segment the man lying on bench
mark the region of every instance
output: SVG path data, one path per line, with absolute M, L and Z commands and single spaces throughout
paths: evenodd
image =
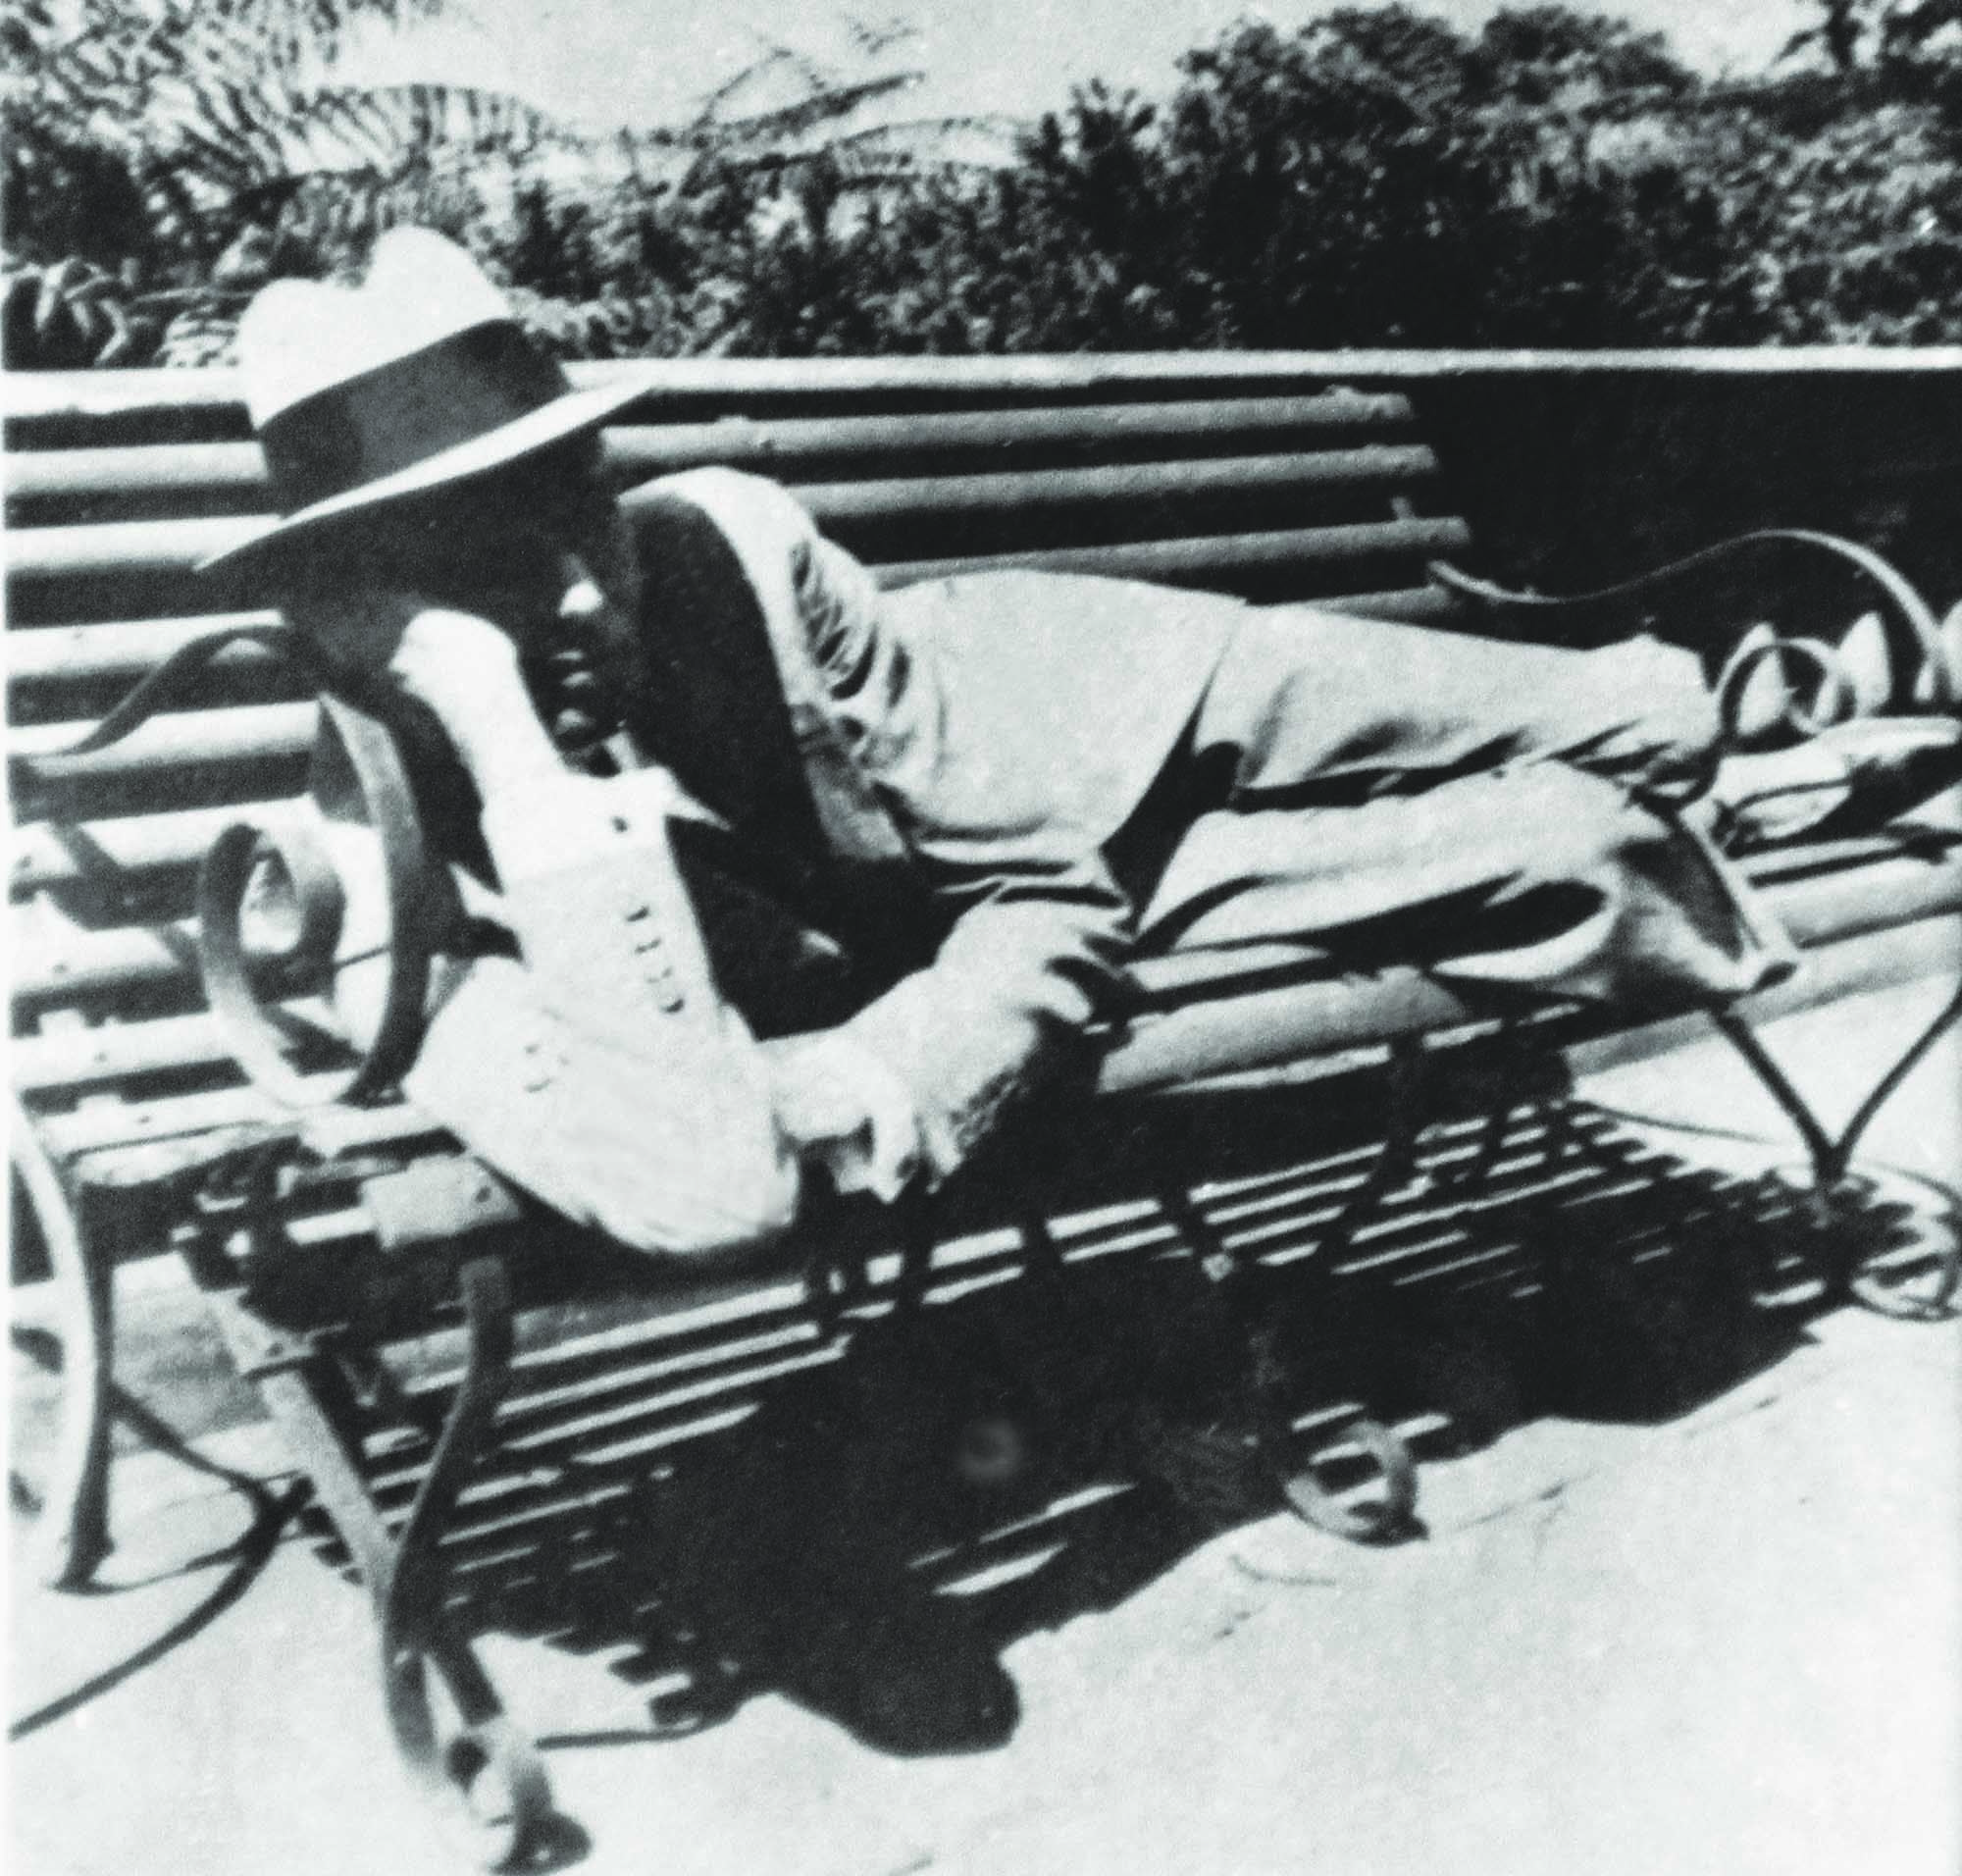
M 1852 719 L 1794 743 L 1778 661 L 1760 661 L 1722 728 L 1713 680 L 1697 654 L 1644 637 L 1588 652 L 1456 635 L 1089 576 L 989 572 L 885 593 L 774 484 L 721 470 L 691 471 L 613 499 L 599 481 L 596 426 L 645 386 L 580 393 L 524 339 L 495 288 L 446 240 L 414 229 L 385 235 L 361 288 L 284 281 L 261 293 L 239 331 L 247 396 L 285 517 L 232 551 L 353 686 L 387 675 L 409 716 L 432 711 L 461 768 L 420 775 L 424 822 L 465 885 L 405 1091 L 488 1163 L 560 1211 L 645 1250 L 695 1257 L 767 1243 L 790 1224 L 810 1172 L 886 1198 L 953 1173 L 1006 1107 L 1054 1072 L 1121 1000 L 1127 962 L 1144 953 L 1311 936 L 1346 961 L 1418 961 L 1443 978 L 1606 1002 L 1636 1015 L 1738 998 L 1791 971 L 1796 954 L 1725 857 L 1741 841 L 1882 821 L 1962 776 L 1962 727 L 1948 716 Z M 375 834 L 319 789 L 347 904 L 338 941 L 341 1014 L 358 1030 L 384 913 Z M 1884 670 L 1854 685 L 1880 699 L 1896 687 Z

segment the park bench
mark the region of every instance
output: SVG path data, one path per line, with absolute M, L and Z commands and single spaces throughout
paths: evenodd
M 503 1397 L 514 1367 L 574 1350 L 554 1374 L 569 1398 L 608 1405 L 578 1361 L 650 1316 L 684 1375 L 734 1382 L 835 1359 L 866 1325 L 983 1271 L 1059 1266 L 1064 1254 L 1033 1225 L 1016 1251 L 947 1268 L 947 1225 L 924 1201 L 889 1213 L 839 1205 L 812 1222 L 805 1274 L 707 1281 L 679 1296 L 674 1278 L 542 1218 L 398 1100 L 284 1108 L 246 1079 L 204 1000 L 191 922 L 198 862 L 238 813 L 301 794 L 319 707 L 276 644 L 282 621 L 191 572 L 264 505 L 264 473 L 230 374 L 130 372 L 16 378 L 8 384 L 8 676 L 14 781 L 15 1218 L 63 1284 L 65 1425 L 42 1531 L 49 1578 L 80 1585 L 107 1551 L 113 1275 L 120 1260 L 169 1250 L 182 1256 L 374 1598 L 388 1717 L 405 1762 L 434 1787 L 465 1790 L 486 1817 L 494 1856 L 516 1857 L 550 1810 L 542 1774 L 448 1611 L 461 1532 L 519 1528 L 545 1498 L 613 1502 L 614 1474 L 584 1472 Z M 1144 577 L 1392 618 L 1509 631 L 1522 605 L 1452 569 L 1472 545 L 1405 393 L 1344 386 L 1283 362 L 1162 359 L 677 367 L 607 433 L 608 463 L 622 487 L 692 466 L 722 463 L 778 477 L 889 585 L 985 565 L 1031 565 Z M 1427 1045 L 1491 1030 L 1495 1014 L 1405 965 L 1358 975 L 1302 943 L 1139 963 L 1133 1006 L 1112 1019 L 1088 1099 L 1169 1095 L 1219 1078 L 1392 1056 L 1407 1096 Z M 1840 994 L 1885 970 L 1881 950 L 1934 957 L 1962 903 L 1962 845 L 1935 815 L 1875 836 L 1769 851 L 1749 867 L 1813 965 L 1752 1016 Z M 1797 534 L 1749 542 L 1675 578 L 1528 621 L 1535 634 L 1580 639 L 1654 623 L 1682 640 L 1785 610 L 1808 635 L 1880 614 L 1928 701 L 1948 701 L 1917 657 L 1936 629 L 1924 603 L 1880 561 L 1842 544 Z M 175 649 L 225 625 L 264 628 L 223 653 L 168 711 L 95 755 L 62 753 Z M 1385 1535 L 1410 1513 L 1410 1457 L 1392 1431 L 1359 1418 L 1350 1427 L 1381 1488 L 1374 1500 L 1339 1501 L 1280 1465 L 1299 1508 L 1361 1536 Z M 1842 1186 L 1860 1128 L 1938 1032 L 1931 1025 L 1842 1136 L 1831 1137 L 1734 1013 L 1719 1018 L 1794 1119 L 1825 1201 Z M 1509 1022 L 1540 1058 L 1594 1038 L 1628 1054 L 1646 1045 L 1598 1015 L 1546 1007 Z M 1408 1098 L 1336 1225 L 1406 1165 L 1422 1114 Z M 500 1438 L 541 1458 L 518 1486 L 491 1491 L 474 1467 Z M 653 1445 L 690 1436 L 693 1381 L 648 1420 Z M 1212 1245 L 1198 1261 L 1228 1295 L 1258 1258 Z M 454 1710 L 439 1728 L 430 1699 L 432 1668 Z

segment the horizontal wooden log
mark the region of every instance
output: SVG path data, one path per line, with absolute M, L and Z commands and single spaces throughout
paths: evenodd
M 401 1100 L 369 1108 L 332 1107 L 284 1117 L 311 1148 L 325 1157 L 381 1148 L 454 1155 L 459 1151 L 439 1123 Z M 141 1130 L 133 1140 L 113 1139 L 105 1152 L 85 1152 L 78 1161 L 69 1161 L 78 1181 L 102 1189 L 139 1189 L 176 1176 L 228 1124 L 257 1128 L 274 1118 L 271 1102 L 243 1088 L 216 1092 L 256 1103 L 256 1110 L 241 1121 L 215 1125 L 189 1135 L 158 1136 Z M 96 1115 L 108 1110 L 129 1117 L 132 1111 L 106 1103 L 92 1104 L 86 1112 Z M 57 1128 L 78 1116 L 47 1116 L 43 1124 Z
M 37 1128 L 50 1154 L 63 1164 L 82 1154 L 202 1133 L 220 1128 L 290 1121 L 293 1113 L 248 1083 L 234 1087 L 145 1102 L 81 1107 L 73 1113 L 42 1117 Z M 344 1076 L 324 1073 L 301 1085 L 316 1088 L 324 1102 Z
M 1435 462 L 1427 448 L 1384 446 L 1306 456 L 1246 458 L 955 478 L 919 478 L 809 485 L 800 493 L 821 525 L 903 521 L 921 514 L 1031 512 L 1085 503 L 1167 502 L 1277 490 L 1399 484 L 1434 472 Z M 64 581 L 190 575 L 200 560 L 251 536 L 270 517 L 261 516 L 135 521 L 16 529 L 11 536 L 10 572 L 14 582 L 42 587 Z
M 1003 452 L 1135 451 L 1174 443 L 1182 456 L 1199 446 L 1214 454 L 1252 453 L 1229 445 L 1282 439 L 1339 439 L 1405 428 L 1411 421 L 1410 401 L 1401 395 L 1337 392 L 1316 395 L 813 420 L 732 417 L 711 422 L 611 427 L 604 435 L 610 474 L 620 484 L 713 464 L 759 471 L 794 483 L 807 476 L 811 465 L 999 462 Z M 7 463 L 6 493 L 11 512 L 31 522 L 48 510 L 83 507 L 95 522 L 198 502 L 234 511 L 269 493 L 263 455 L 255 442 L 66 448 L 16 453 Z
M 1292 487 L 1322 489 L 1399 485 L 1436 475 L 1437 459 L 1423 443 L 1374 443 L 1364 447 L 1110 465 L 1089 469 L 1032 469 L 1005 475 L 925 475 L 819 483 L 792 483 L 819 522 L 904 520 L 915 514 L 1026 510 L 1032 514 L 1077 502 L 1143 502 Z M 77 449 L 26 458 L 15 480 L 18 495 L 32 491 L 38 464 L 40 482 L 53 483 L 65 463 L 74 463 L 77 482 L 159 459 L 156 474 L 189 475 L 188 446 L 148 449 Z M 727 461 L 724 449 L 670 452 L 661 445 L 665 431 L 635 432 L 654 442 L 637 467 L 650 476 L 707 461 Z M 104 543 L 104 551 L 156 555 L 155 537 Z M 242 475 L 232 493 L 264 493 L 266 477 Z M 141 506 L 142 488 L 125 484 L 120 493 L 130 506 Z M 132 524 L 99 519 L 74 525 L 123 529 Z M 207 520 L 180 520 L 181 528 L 205 528 Z M 216 485 L 205 485 L 207 495 L 226 493 Z M 118 572 L 128 570 L 128 559 L 117 559 Z M 153 494 L 172 486 L 158 481 Z
M 1097 1087 L 1105 1095 L 1162 1090 L 1216 1076 L 1291 1065 L 1319 1056 L 1370 1047 L 1412 1035 L 1462 1028 L 1483 1018 L 1476 998 L 1456 992 L 1421 970 L 1399 964 L 1363 977 L 1319 972 L 1309 979 L 1197 1002 L 1160 1016 L 1140 1019 L 1100 1063 Z
M 96 577 L 177 576 L 189 573 L 206 556 L 232 547 L 249 536 L 268 516 L 183 520 L 140 521 L 12 530 L 9 550 L 9 578 L 16 583 L 39 583 Z
M 158 804 L 171 804 L 169 811 L 201 814 L 239 804 L 294 798 L 307 787 L 308 763 L 302 756 L 184 761 L 167 770 L 129 769 L 94 775 L 80 769 L 45 780 L 20 765 L 12 777 L 16 809 L 30 824 L 76 828 L 150 818 Z M 164 880 L 155 877 L 140 888 L 132 874 L 127 882 L 141 905 L 150 905 L 150 891 L 165 888 Z M 97 882 L 106 882 L 106 862 L 94 868 Z
M 32 1012 L 57 1004 L 103 1000 L 165 988 L 188 988 L 195 975 L 193 926 L 186 920 L 160 926 L 125 926 L 92 930 L 77 926 L 51 933 L 43 924 L 17 934 L 10 994 L 17 1012 Z
M 108 372 L 86 370 L 7 374 L 0 382 L 0 414 L 8 423 L 26 425 L 56 418 L 106 420 L 190 409 L 235 412 L 240 422 L 247 422 L 242 388 L 236 369 L 219 368 L 185 371 L 164 368 Z
M 24 1093 L 77 1093 L 107 1084 L 166 1073 L 211 1068 L 231 1062 L 231 1055 L 216 1017 L 205 1012 L 189 1015 L 14 1038 L 14 1082 Z M 331 1042 L 338 1037 L 326 1005 L 318 1001 L 284 1006 L 295 1034 L 315 1031 Z
M 284 620 L 276 610 L 223 612 L 188 618 L 115 622 L 18 629 L 6 634 L 6 672 L 10 687 L 18 689 L 47 683 L 135 682 L 184 645 L 215 631 L 245 627 L 274 631 L 284 629 Z M 260 667 L 273 655 L 257 645 L 245 644 L 228 648 L 215 662 L 216 666 Z
M 1098 1086 L 1103 1093 L 1132 1093 L 1182 1085 L 1205 1077 L 1275 1067 L 1490 1018 L 1491 1005 L 1474 992 L 1462 992 L 1418 969 L 1396 965 L 1359 980 L 1354 974 L 1328 974 L 1326 964 L 1311 959 L 1302 965 L 1307 980 L 1245 989 L 1246 976 L 1222 975 L 1220 997 L 1196 997 L 1187 961 L 1168 961 L 1184 1001 L 1160 1015 L 1144 1015 L 1101 1062 Z M 1807 949 L 1842 944 L 1872 934 L 1962 912 L 1962 849 L 1937 861 L 1899 857 L 1780 884 L 1765 895 L 1793 942 Z M 1624 1014 L 1610 1010 L 1591 1013 L 1596 1023 L 1626 1026 Z M 1138 972 L 1149 995 L 1153 974 L 1146 966 Z M 1245 969 L 1248 960 L 1227 960 L 1229 971 Z
M 257 443 L 139 444 L 24 451 L 9 456 L 5 492 L 10 511 L 55 503 L 87 505 L 94 519 L 104 518 L 109 503 L 134 508 L 153 498 L 216 497 L 231 502 L 269 490 L 263 454 Z
M 182 618 L 20 629 L 5 635 L 8 679 L 18 694 L 35 687 L 138 681 L 174 651 L 210 632 L 239 625 L 281 630 L 285 623 L 276 611 L 212 614 Z M 1447 591 L 1429 586 L 1334 595 L 1316 599 L 1317 605 L 1361 616 L 1407 620 L 1450 618 L 1464 609 Z M 217 670 L 261 671 L 271 654 L 253 645 L 229 649 L 216 662 Z M 875 574 L 887 587 L 904 583 L 905 568 L 874 568 Z
M 1432 350 L 1405 349 L 1190 351 L 809 359 L 686 359 L 573 363 L 567 373 L 576 386 L 612 385 L 639 373 L 648 377 L 650 404 L 669 397 L 726 398 L 822 394 L 842 399 L 879 394 L 1024 395 L 1183 385 L 1213 387 L 1290 380 L 1306 386 L 1374 380 L 1420 384 L 1440 378 L 1510 378 L 1525 375 L 1595 376 L 1665 373 L 1748 379 L 1781 374 L 1882 376 L 1910 380 L 1926 374 L 1962 375 L 1962 347 L 1885 347 L 1839 345 L 1786 348 L 1527 349 Z M 61 418 L 106 419 L 193 408 L 244 412 L 238 378 L 233 369 L 12 373 L 0 381 L 0 415 L 23 424 Z
M 1253 534 L 1212 536 L 992 555 L 884 563 L 880 573 L 885 584 L 901 585 L 975 572 L 1013 568 L 1085 573 L 1177 584 L 1227 582 L 1236 576 L 1381 557 L 1430 557 L 1466 551 L 1472 543 L 1468 525 L 1457 518 L 1360 524 Z
M 161 777 L 185 766 L 268 761 L 302 758 L 312 746 L 319 709 L 310 702 L 169 712 L 149 719 L 121 741 L 93 754 L 73 756 L 57 753 L 80 740 L 93 725 L 77 722 L 16 728 L 11 735 L 11 756 L 26 761 L 33 775 L 44 783 L 154 774 Z
M 257 818 L 277 812 L 282 804 L 258 802 L 248 804 L 75 823 L 35 821 L 19 828 L 13 849 L 12 880 L 15 891 L 31 891 L 88 880 L 112 881 L 123 875 L 184 868 L 197 864 L 223 828 L 237 818 Z
M 1229 440 L 1338 439 L 1403 429 L 1414 420 L 1410 400 L 1401 394 L 1336 391 L 1317 394 L 1079 405 L 1060 408 L 935 412 L 908 415 L 767 420 L 732 417 L 710 423 L 614 427 L 605 434 L 609 462 L 618 470 L 652 476 L 716 463 L 797 481 L 805 479 L 808 465 L 841 462 L 998 460 L 1003 452 L 1134 451 L 1170 443 L 1182 457 L 1201 444 L 1213 453 L 1254 453 L 1227 447 Z
M 1463 617 L 1465 608 L 1457 596 L 1435 585 L 1376 592 L 1318 596 L 1306 602 L 1320 610 L 1343 613 L 1353 617 L 1380 619 L 1399 622 L 1444 624 Z
M 1376 445 L 1308 454 L 1271 455 L 993 474 L 881 479 L 805 485 L 798 493 L 820 524 L 828 528 L 906 523 L 942 516 L 1040 516 L 1084 505 L 1162 506 L 1291 492 L 1399 487 L 1434 476 L 1438 465 L 1429 448 L 1420 445 Z

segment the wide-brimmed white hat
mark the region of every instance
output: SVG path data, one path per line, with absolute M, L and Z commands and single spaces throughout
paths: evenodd
M 256 295 L 240 321 L 237 346 L 247 407 L 264 454 L 282 517 L 201 562 L 201 570 L 264 558 L 348 515 L 502 466 L 590 429 L 650 389 L 642 376 L 596 390 L 576 391 L 559 365 L 535 347 L 521 331 L 505 298 L 462 248 L 430 230 L 403 227 L 379 238 L 364 283 L 355 288 L 300 280 L 276 281 Z

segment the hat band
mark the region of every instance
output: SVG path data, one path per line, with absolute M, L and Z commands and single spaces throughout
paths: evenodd
M 535 348 L 514 322 L 494 321 L 476 326 L 309 396 L 267 418 L 260 427 L 260 443 L 282 514 L 289 514 L 413 467 L 420 462 L 502 428 L 566 395 L 572 388 L 558 364 Z

